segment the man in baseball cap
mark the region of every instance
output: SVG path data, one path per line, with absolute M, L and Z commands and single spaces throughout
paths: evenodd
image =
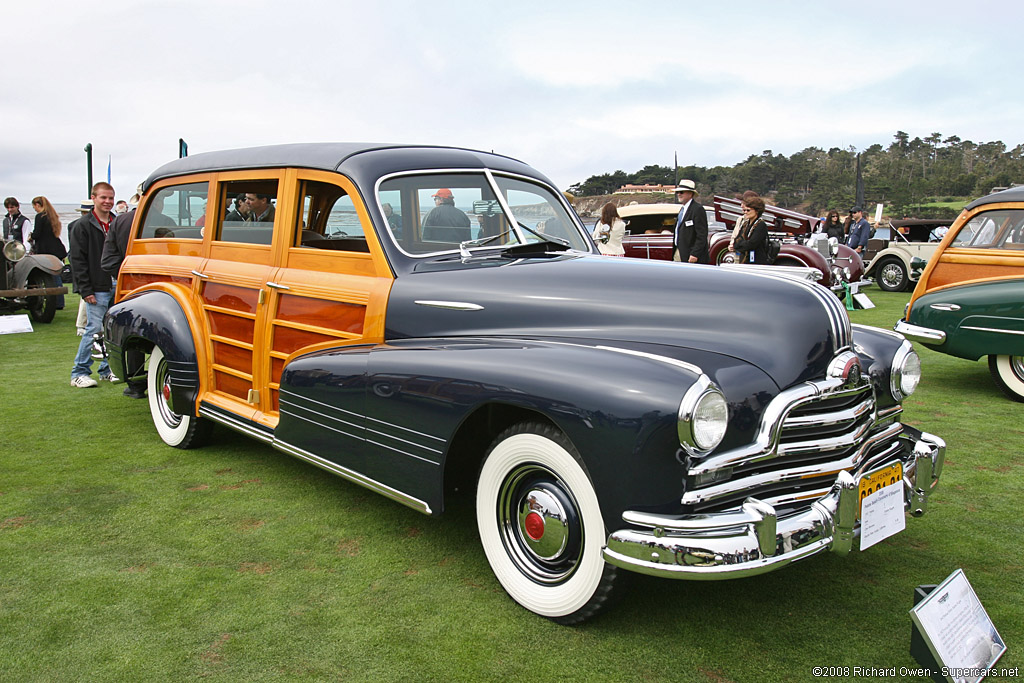
M 455 206 L 455 201 L 452 191 L 447 188 L 441 188 L 432 195 L 436 206 L 427 214 L 423 221 L 424 233 L 424 239 L 435 241 L 442 241 L 459 242 L 471 239 L 470 232 L 471 221 L 467 215 Z

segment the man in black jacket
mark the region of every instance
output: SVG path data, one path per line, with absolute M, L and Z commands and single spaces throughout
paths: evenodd
M 682 180 L 675 189 L 676 199 L 682 206 L 678 215 L 674 232 L 674 253 L 673 260 L 688 263 L 709 263 L 709 251 L 707 215 L 703 206 L 695 200 L 697 192 L 695 183 L 691 180 Z
M 3 218 L 3 235 L 4 239 L 10 238 L 18 241 L 24 243 L 31 230 L 31 225 L 26 231 L 26 226 L 29 222 L 28 218 L 20 213 L 20 205 L 17 199 L 13 197 L 9 197 L 4 200 L 4 206 L 7 211 L 7 215 Z
M 114 216 L 111 212 L 114 205 L 114 188 L 106 182 L 99 182 L 93 186 L 91 195 L 95 209 L 77 221 L 75 228 L 71 230 L 69 255 L 75 288 L 87 305 L 87 324 L 78 349 L 71 375 L 71 386 L 81 388 L 96 387 L 97 383 L 91 376 L 93 335 L 101 333 L 103 319 L 113 294 L 112 279 L 101 267 L 101 256 L 105 239 Z M 106 381 L 118 381 L 111 373 L 108 363 L 104 358 L 99 365 L 99 379 Z
M 101 260 L 101 268 L 116 282 L 122 264 L 126 255 L 127 244 L 136 212 L 139 195 L 137 194 L 132 197 L 130 210 L 117 216 L 113 221 L 104 242 Z M 125 364 L 128 375 L 125 379 L 127 385 L 123 392 L 126 397 L 140 399 L 146 397 L 147 381 L 132 378 L 143 370 L 144 354 L 128 349 L 125 353 Z

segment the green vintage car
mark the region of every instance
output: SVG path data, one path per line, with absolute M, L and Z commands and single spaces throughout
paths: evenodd
M 972 361 L 988 355 L 989 368 L 996 383 L 1011 399 L 1024 402 L 1024 187 L 1018 187 L 981 198 L 968 205 L 954 223 L 929 261 L 915 289 L 904 316 L 894 328 L 903 335 L 932 349 Z

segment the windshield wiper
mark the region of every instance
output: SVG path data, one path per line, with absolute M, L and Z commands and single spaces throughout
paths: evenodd
M 546 242 L 563 246 L 567 249 L 571 249 L 572 247 L 569 241 L 562 238 L 548 235 L 539 232 L 533 229 L 519 221 L 516 223 L 522 228 Z
M 483 246 L 503 237 L 514 231 L 510 228 L 496 235 L 460 242 L 459 246 L 460 256 L 464 259 L 473 258 L 469 248 Z M 573 248 L 570 242 L 562 238 L 543 234 L 518 221 L 518 226 L 537 237 L 546 243 L 569 249 Z M 519 251 L 527 250 L 535 244 L 527 242 L 517 244 L 505 247 L 504 251 Z

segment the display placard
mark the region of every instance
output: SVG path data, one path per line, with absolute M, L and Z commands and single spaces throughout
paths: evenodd
M 958 569 L 910 610 L 910 615 L 947 681 L 951 683 L 976 683 L 987 676 L 995 663 L 1006 650 L 1006 646 L 962 570 Z
M 13 315 L 8 315 L 0 316 L 0 334 L 29 333 L 34 331 L 29 318 L 28 314 L 17 314 Z

